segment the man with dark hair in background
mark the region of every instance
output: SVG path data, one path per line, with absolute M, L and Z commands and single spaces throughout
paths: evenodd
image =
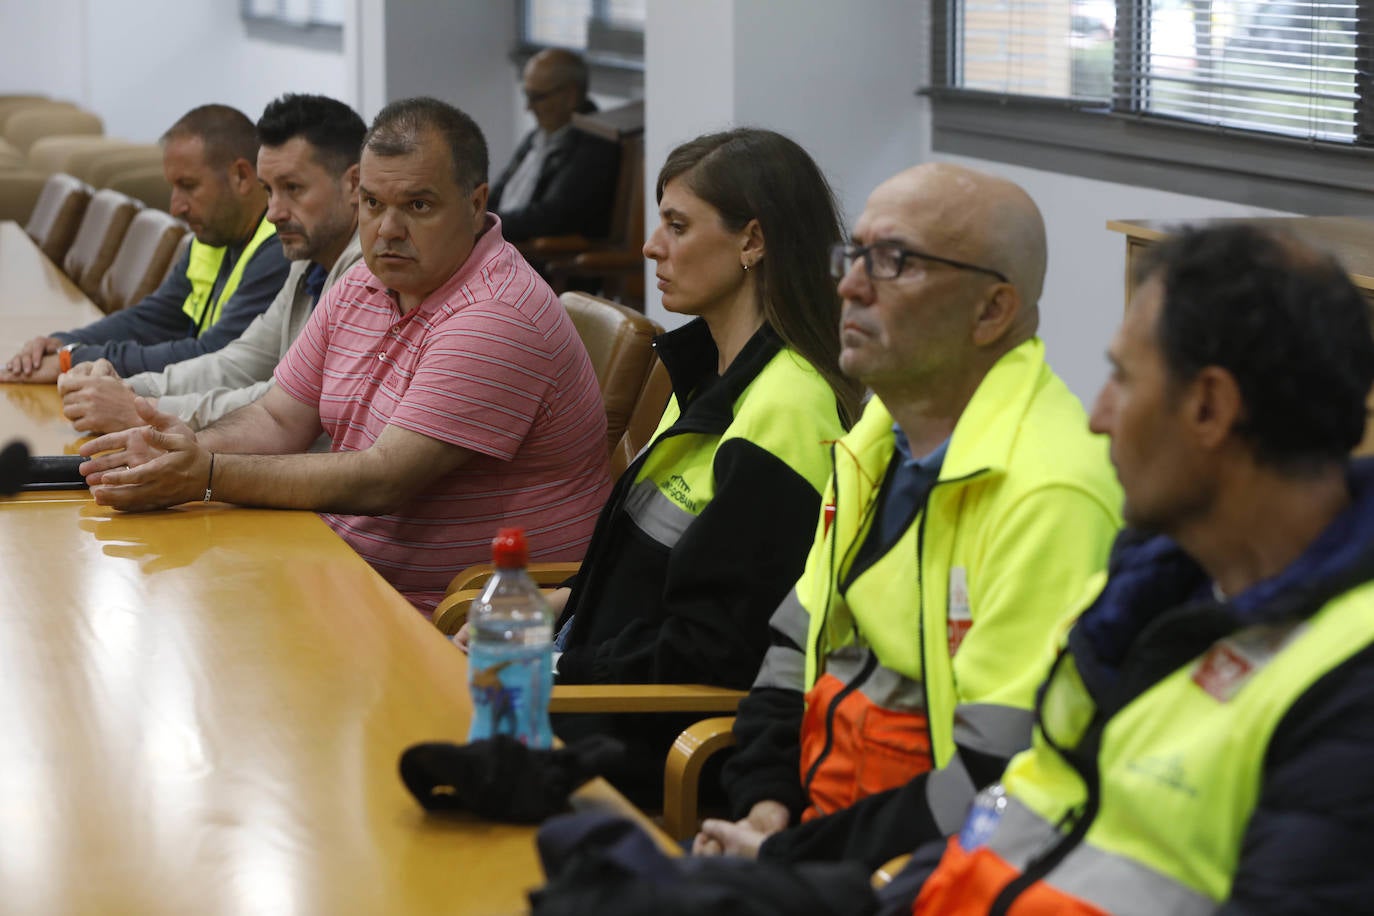
M 288 275 L 289 263 L 273 239 L 276 230 L 266 217 L 267 197 L 255 171 L 259 141 L 252 121 L 232 107 L 206 104 L 187 113 L 162 136 L 164 172 L 172 190 L 170 213 L 188 223 L 196 238 L 159 288 L 138 303 L 84 327 L 32 339 L 0 370 L 0 381 L 51 383 L 69 366 L 104 358 L 122 375 L 160 370 L 173 363 L 218 350 L 239 336 L 253 319 L 267 309 Z
M 580 234 L 589 237 L 604 237 L 609 230 L 610 216 L 617 181 L 619 146 L 571 126 L 572 115 L 597 110 L 587 95 L 588 73 L 585 61 L 571 50 L 550 48 L 533 55 L 523 71 L 523 89 L 527 105 L 538 125 L 523 138 L 509 164 L 492 185 L 489 208 L 501 216 L 504 237 L 513 242 L 541 235 Z
M 358 160 L 366 125 L 349 106 L 324 96 L 287 94 L 268 104 L 259 121 L 258 177 L 268 196 L 267 218 L 276 228 L 283 252 L 293 263 L 286 282 L 267 311 L 254 320 L 243 335 L 218 351 L 171 365 L 160 372 L 144 372 L 123 381 L 111 363 L 103 359 L 80 364 L 58 378 L 65 413 L 78 431 L 101 434 L 143 424 L 135 406 L 135 394 L 157 399 L 158 410 L 177 415 L 196 430 L 261 396 L 271 383 L 272 372 L 298 336 L 322 294 L 362 258 L 357 235 Z
M 138 401 L 146 426 L 100 437 L 82 451 L 93 458 L 82 466 L 97 502 L 130 510 L 152 509 L 201 498 L 259 506 L 314 510 L 419 609 L 432 611 L 455 572 L 489 558 L 490 540 L 498 525 L 519 525 L 527 530 L 533 558 L 580 560 L 610 486 L 604 410 L 589 357 L 559 300 L 501 234 L 499 218 L 486 212 L 487 145 L 470 117 L 437 99 L 393 101 L 379 113 L 364 141 L 360 162 L 360 234 L 366 267 L 358 267 L 328 292 L 275 372 L 275 382 L 261 398 L 195 434 L 185 424 Z M 323 430 L 333 438 L 330 454 L 301 454 Z

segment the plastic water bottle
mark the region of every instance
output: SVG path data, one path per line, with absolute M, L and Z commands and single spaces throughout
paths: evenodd
M 548 710 L 553 680 L 553 613 L 526 570 L 528 550 L 522 529 L 504 528 L 493 541 L 494 576 L 470 609 L 469 680 L 473 709 L 469 740 L 478 740 L 501 734 L 509 735 L 534 748 L 549 748 L 553 742 Z

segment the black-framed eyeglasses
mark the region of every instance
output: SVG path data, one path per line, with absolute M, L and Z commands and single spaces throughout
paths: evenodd
M 833 278 L 839 280 L 847 274 L 855 260 L 862 258 L 868 277 L 874 280 L 894 279 L 900 275 L 908 258 L 915 258 L 992 276 L 1004 283 L 1010 282 L 1005 274 L 994 269 L 909 249 L 891 241 L 879 241 L 867 246 L 838 243 L 830 248 L 830 270 Z

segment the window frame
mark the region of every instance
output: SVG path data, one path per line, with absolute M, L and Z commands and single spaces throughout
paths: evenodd
M 599 76 L 623 79 L 637 75 L 642 80 L 644 68 L 642 39 L 638 55 L 609 54 L 597 52 L 586 47 L 576 47 L 571 49 L 583 55 L 594 77 Z M 516 11 L 516 45 L 511 54 L 511 59 L 519 66 L 523 67 L 530 57 L 551 45 L 530 41 L 527 0 L 514 0 Z M 605 15 L 608 0 L 592 0 L 592 21 L 609 22 Z
M 917 91 L 930 100 L 933 150 L 1088 178 L 1307 214 L 1366 216 L 1374 211 L 1374 146 L 1346 145 L 1244 131 L 1151 116 L 1110 111 L 1099 101 L 1035 98 L 952 87 L 949 77 L 955 57 L 952 8 L 958 0 L 933 0 L 930 24 L 930 85 Z M 1357 132 L 1362 143 L 1374 143 L 1374 60 L 1373 11 L 1362 4 L 1357 32 Z M 1134 0 L 1118 0 L 1117 60 L 1136 27 Z

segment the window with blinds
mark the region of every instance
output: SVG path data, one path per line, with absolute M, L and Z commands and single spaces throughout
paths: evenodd
M 1374 118 L 1365 115 L 1372 69 L 1359 63 L 1374 59 L 1370 3 L 1345 0 L 952 0 L 947 5 L 944 49 L 937 46 L 936 73 L 947 87 L 997 94 L 1067 100 L 1079 107 L 1211 126 L 1224 131 L 1254 131 L 1332 143 L 1374 145 Z
M 517 0 L 520 4 L 523 42 L 528 45 L 563 47 L 617 56 L 642 57 L 643 32 L 646 0 Z
M 345 21 L 345 9 L 343 0 L 241 0 L 241 13 L 244 19 L 275 22 L 296 27 L 327 26 L 341 28 Z

